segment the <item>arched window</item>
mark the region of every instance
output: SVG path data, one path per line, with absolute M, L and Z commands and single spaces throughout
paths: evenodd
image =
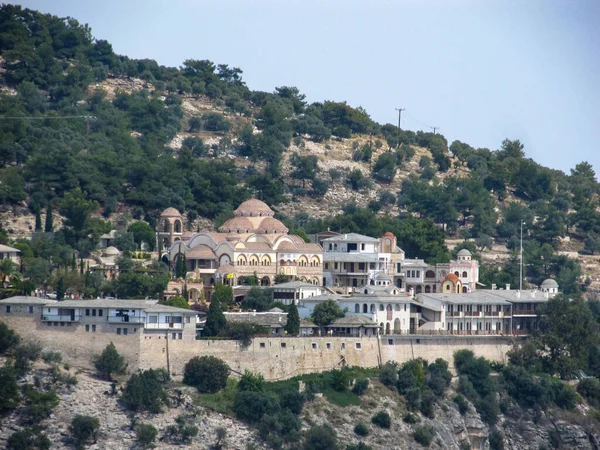
M 174 232 L 177 233 L 181 233 L 182 229 L 182 225 L 180 220 L 176 220 L 174 223 Z
M 397 304 L 395 306 L 395 311 L 400 311 L 400 306 L 401 305 Z
M 462 292 L 464 293 L 468 293 L 468 291 L 467 287 L 464 287 L 463 285 Z
M 370 312 L 373 313 L 376 311 L 375 305 L 373 304 L 371 304 L 370 307 Z
M 455 271 L 454 273 L 458 278 L 460 276 L 458 271 Z
M 357 304 L 355 304 L 355 313 L 360 313 L 360 306 L 357 302 Z
M 416 287 L 416 293 L 418 294 L 422 293 L 422 286 L 418 285 Z
M 363 304 L 363 313 L 368 313 L 368 306 L 365 302 L 365 304 Z
M 386 308 L 387 311 L 392 311 L 392 306 L 388 304 Z
M 426 285 L 425 288 L 425 293 L 430 293 L 431 291 L 431 287 L 428 285 Z
M 464 278 L 468 278 L 466 277 L 468 276 L 466 271 L 463 271 L 462 273 L 462 277 Z
M 162 231 L 165 232 L 170 232 L 170 223 L 166 220 L 165 219 L 162 223 Z
M 379 307 L 379 311 L 384 311 L 384 307 L 383 304 L 380 304 Z
M 434 271 L 430 270 L 429 270 L 425 273 L 425 277 L 428 278 L 435 278 L 435 274 Z

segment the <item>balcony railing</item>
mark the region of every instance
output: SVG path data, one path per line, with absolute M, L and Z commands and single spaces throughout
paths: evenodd
M 81 316 L 61 315 L 50 315 L 46 314 L 42 316 L 42 321 L 68 322 L 79 322 L 81 318 Z
M 145 319 L 141 317 L 137 316 L 108 316 L 106 320 L 110 323 L 140 323 L 144 322 Z
M 162 329 L 166 330 L 173 329 L 182 329 L 183 327 L 183 323 L 146 323 L 144 327 L 147 329 Z
M 537 315 L 536 311 L 534 310 L 513 310 L 513 315 Z

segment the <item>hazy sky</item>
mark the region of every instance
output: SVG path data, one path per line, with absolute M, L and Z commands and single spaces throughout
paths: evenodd
M 14 3 L 57 15 L 73 17 L 91 26 L 94 36 L 112 42 L 115 52 L 135 58 L 151 58 L 164 65 L 179 66 L 186 59 L 206 59 L 242 68 L 247 85 L 254 90 L 272 91 L 277 86 L 297 86 L 309 101 L 345 100 L 352 106 L 363 106 L 379 123 L 397 123 L 396 107 L 407 108 L 402 117 L 403 128 L 429 131 L 433 125 L 452 142 L 455 138 L 476 147 L 498 148 L 505 137 L 522 140 L 527 156 L 543 164 L 567 172 L 579 161 L 588 160 L 600 173 L 600 1 L 596 0 L 387 0 L 269 0 L 120 0 L 85 1 L 79 0 L 32 0 Z

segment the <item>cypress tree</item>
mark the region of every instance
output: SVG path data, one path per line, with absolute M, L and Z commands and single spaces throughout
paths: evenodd
M 182 253 L 178 253 L 177 259 L 176 262 L 176 267 L 175 274 L 176 278 L 181 278 L 185 279 L 187 272 L 187 268 L 184 255 Z
M 217 336 L 220 332 L 226 325 L 226 319 L 221 308 L 219 300 L 214 297 L 211 302 L 207 316 L 207 318 L 203 332 L 203 336 Z
M 42 231 L 42 222 L 40 210 L 39 208 L 36 209 L 35 218 L 35 231 L 38 232 Z
M 77 267 L 76 258 L 75 252 L 74 251 L 72 255 L 71 268 L 74 272 L 75 271 Z
M 287 334 L 293 336 L 297 336 L 300 332 L 300 319 L 298 310 L 296 305 L 293 301 L 289 308 L 285 330 Z
M 53 232 L 53 219 L 52 204 L 50 203 L 47 208 L 46 215 L 45 225 L 44 230 L 46 233 L 51 232 Z
M 57 282 L 55 287 L 56 291 L 56 299 L 61 301 L 64 297 L 65 291 L 65 282 L 63 277 L 61 277 Z

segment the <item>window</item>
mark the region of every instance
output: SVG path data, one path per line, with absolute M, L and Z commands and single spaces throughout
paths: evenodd
M 345 349 L 346 348 L 346 344 L 344 343 L 342 343 L 341 346 L 342 349 Z
M 172 340 L 176 340 L 177 338 L 177 333 L 172 333 Z
M 361 349 L 361 344 L 362 343 L 358 342 L 355 344 L 356 348 L 357 349 Z
M 128 328 L 123 328 L 123 335 L 127 335 L 128 333 Z
M 361 243 L 361 250 L 364 251 L 365 249 L 365 244 L 363 243 Z
M 331 349 L 331 343 L 327 342 L 329 343 L 326 343 L 326 347 L 328 350 Z
M 90 327 L 87 323 L 85 326 L 85 331 L 88 332 L 89 332 Z
M 287 343 L 283 342 L 280 344 L 281 348 L 286 348 L 286 344 Z
M 394 340 L 392 339 L 388 339 L 388 345 L 394 345 Z
M 313 341 L 312 345 L 312 349 L 316 349 L 318 348 L 317 343 L 314 343 Z
M 90 316 L 90 309 L 86 309 L 85 311 L 85 315 L 88 316 Z
M 338 263 L 336 263 L 338 262 L 334 263 L 334 269 L 337 270 L 338 268 Z
M 94 316 L 95 318 L 96 314 L 96 309 L 92 309 L 92 316 Z
M 329 269 L 329 264 L 327 263 L 325 263 L 325 268 L 324 266 L 325 270 L 327 270 Z
M 7 312 L 5 313 L 10 313 L 11 311 L 11 306 L 9 305 L 7 305 L 5 311 Z
M 466 271 L 463 271 L 462 273 L 462 277 L 464 278 L 468 278 L 466 277 L 468 276 Z
M 116 332 L 117 330 L 117 335 L 121 335 L 121 328 L 117 328 L 117 329 Z
M 420 276 L 420 272 L 418 269 L 416 272 L 416 277 L 419 278 Z
M 178 333 L 178 339 L 181 340 L 182 340 L 182 333 Z
M 404 311 L 407 311 L 407 304 L 404 304 Z
M 96 324 L 92 325 L 92 332 L 96 332 L 96 325 L 94 325 Z
M 420 339 L 416 339 L 416 344 L 420 344 Z
M 156 315 L 150 315 L 148 318 L 148 322 L 151 323 L 158 323 L 158 316 Z
M 34 311 L 34 307 L 33 306 L 29 306 L 28 308 L 28 312 L 31 313 L 35 312 Z
M 265 348 L 265 343 L 263 342 L 262 341 L 259 345 L 260 348 Z
M 98 311 L 98 316 L 101 317 L 103 316 L 103 311 L 104 310 L 100 309 Z
M 190 324 L 189 323 L 191 322 L 191 318 L 190 316 L 186 316 L 186 323 Z
M 365 263 L 358 263 L 359 270 L 361 271 L 365 270 Z

